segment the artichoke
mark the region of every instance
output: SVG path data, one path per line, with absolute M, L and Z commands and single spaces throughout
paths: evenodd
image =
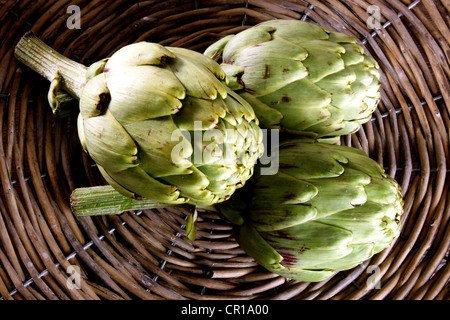
M 237 34 L 224 37 L 205 50 L 204 54 L 220 62 L 230 80 L 230 87 L 252 104 L 262 128 L 278 128 L 284 131 L 305 137 L 319 139 L 323 142 L 336 142 L 339 136 L 359 131 L 360 125 L 368 121 L 380 101 L 380 73 L 378 64 L 374 59 L 366 54 L 362 46 L 358 45 L 355 38 L 342 33 L 332 32 L 318 25 L 304 21 L 279 19 L 265 22 L 245 30 Z
M 171 48 L 148 42 L 134 43 L 121 48 L 110 57 L 94 63 L 87 68 L 56 53 L 32 34 L 26 34 L 16 48 L 16 57 L 52 81 L 49 100 L 54 109 L 58 109 L 57 93 L 66 92 L 79 99 L 78 133 L 82 146 L 95 162 L 106 181 L 120 193 L 130 198 L 144 198 L 167 204 L 189 203 L 196 205 L 209 205 L 226 200 L 238 188 L 242 187 L 253 172 L 256 161 L 263 153 L 262 133 L 252 108 L 245 100 L 228 88 L 226 74 L 216 62 L 200 53 L 181 48 Z
M 271 271 L 285 277 L 302 281 L 321 281 L 327 279 L 336 272 L 353 268 L 389 246 L 399 235 L 401 226 L 400 219 L 403 212 L 401 189 L 395 180 L 386 174 L 381 166 L 359 149 L 346 146 L 297 139 L 281 142 L 279 150 L 279 169 L 275 175 L 261 174 L 258 163 L 255 173 L 246 186 L 235 193 L 231 199 L 218 205 L 221 213 L 237 226 L 236 238 L 243 249 L 260 264 Z
M 262 133 L 251 106 L 225 85 L 226 75 L 217 63 L 199 53 L 180 48 L 167 48 L 154 43 L 142 42 L 123 47 L 106 60 L 95 64 L 88 69 L 88 79 L 80 99 L 79 136 L 88 153 L 95 161 L 106 180 L 119 191 L 125 194 L 136 194 L 145 198 L 168 203 L 179 203 L 188 200 L 191 204 L 206 205 L 224 201 L 252 175 L 254 165 L 263 152 Z

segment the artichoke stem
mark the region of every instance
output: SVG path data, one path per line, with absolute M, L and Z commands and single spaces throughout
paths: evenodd
M 42 41 L 31 32 L 27 32 L 17 44 L 14 52 L 16 59 L 51 82 L 59 75 L 61 79 L 61 87 L 78 100 L 79 100 L 83 85 L 85 81 L 85 76 L 87 67 L 72 60 L 60 54 Z
M 72 192 L 70 201 L 73 212 L 78 216 L 95 216 L 102 215 L 119 214 L 126 211 L 161 208 L 175 205 L 160 203 L 146 199 L 139 200 L 126 197 L 118 192 L 112 187 L 108 185 L 104 186 L 101 186 L 78 188 Z
M 179 206 L 183 206 L 179 204 L 174 204 L 160 203 L 146 199 L 133 199 L 125 196 L 118 192 L 111 185 L 106 185 L 100 186 L 78 188 L 73 191 L 70 198 L 70 202 L 73 213 L 79 216 L 93 216 L 117 214 L 127 211 L 152 209 Z M 203 211 L 218 211 L 214 206 L 197 206 L 194 208 Z

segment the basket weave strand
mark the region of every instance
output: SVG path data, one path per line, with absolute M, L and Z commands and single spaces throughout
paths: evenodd
M 448 260 L 450 242 L 449 137 L 450 120 L 449 7 L 447 1 L 415 0 L 289 1 L 285 0 L 141 1 L 56 1 L 9 0 L 0 2 L 0 107 L 2 140 L 0 146 L 0 300 L 99 299 L 242 299 L 329 299 L 344 300 L 355 299 L 448 300 L 450 271 Z M 116 216 L 76 217 L 71 210 L 69 200 L 71 191 L 78 187 L 105 184 L 93 162 L 82 150 L 78 140 L 75 118 L 59 119 L 52 115 L 46 99 L 49 83 L 16 62 L 13 53 L 14 46 L 24 33 L 31 30 L 55 50 L 86 65 L 108 56 L 124 45 L 139 41 L 148 41 L 200 51 L 223 36 L 241 31 L 260 22 L 273 19 L 297 19 L 318 23 L 327 28 L 354 36 L 379 63 L 382 71 L 382 99 L 371 120 L 355 134 L 343 137 L 339 143 L 362 149 L 400 183 L 404 193 L 405 210 L 401 235 L 392 246 L 352 270 L 337 273 L 326 281 L 315 283 L 293 281 L 268 272 L 247 256 L 234 239 L 231 225 L 215 212 L 200 212 L 197 241 L 190 242 L 185 235 L 186 218 L 190 213 L 188 208 L 168 208 L 124 213 Z M 69 28 L 69 4 L 80 7 L 80 28 Z M 371 29 L 367 23 L 373 16 L 373 8 L 380 10 L 380 28 Z

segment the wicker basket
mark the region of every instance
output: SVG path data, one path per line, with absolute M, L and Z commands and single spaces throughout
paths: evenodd
M 223 0 L 135 1 L 2 0 L 0 4 L 0 38 L 2 42 L 0 58 L 0 105 L 2 133 L 0 165 L 1 182 L 0 211 L 0 299 L 68 299 L 75 300 L 98 299 L 242 299 L 324 299 L 348 300 L 353 299 L 419 299 L 448 300 L 450 271 L 449 256 L 449 130 L 450 126 L 449 65 L 449 5 L 447 1 L 431 0 L 348 0 L 344 1 L 294 0 Z M 69 201 L 71 191 L 77 187 L 104 184 L 91 160 L 83 153 L 78 141 L 75 120 L 54 118 L 46 101 L 48 82 L 17 63 L 13 55 L 13 47 L 26 31 L 31 30 L 56 50 L 86 65 L 109 55 L 123 45 L 142 40 L 201 51 L 221 37 L 274 18 L 307 20 L 355 36 L 380 63 L 382 70 L 382 100 L 372 119 L 356 134 L 342 138 L 340 143 L 360 148 L 385 167 L 387 172 L 397 180 L 404 190 L 405 211 L 401 236 L 392 246 L 353 270 L 338 273 L 328 280 L 318 283 L 309 283 L 289 280 L 268 272 L 247 256 L 234 240 L 230 224 L 215 213 L 200 212 L 198 238 L 194 243 L 186 239 L 184 227 L 188 212 L 183 209 L 148 210 L 91 218 L 79 218 L 72 214 Z M 73 18 L 76 8 L 68 5 L 76 5 L 81 11 L 80 21 Z

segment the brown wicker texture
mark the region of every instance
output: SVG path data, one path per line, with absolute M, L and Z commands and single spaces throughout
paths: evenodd
M 387 299 L 449 299 L 450 266 L 448 259 L 450 234 L 449 145 L 450 111 L 449 80 L 449 1 L 429 0 L 366 0 L 326 1 L 249 0 L 171 1 L 1 0 L 0 5 L 0 95 L 1 128 L 0 163 L 1 185 L 0 212 L 0 299 L 252 299 Z M 183 232 L 188 209 L 147 210 L 93 218 L 78 218 L 72 214 L 69 202 L 70 192 L 77 187 L 104 184 L 91 160 L 81 151 L 74 119 L 58 119 L 52 115 L 46 99 L 49 82 L 15 62 L 12 49 L 26 31 L 31 30 L 56 50 L 86 65 L 109 55 L 120 47 L 136 41 L 144 40 L 201 51 L 222 36 L 237 32 L 262 21 L 276 18 L 307 20 L 355 36 L 379 62 L 382 69 L 382 100 L 371 121 L 356 134 L 342 138 L 341 143 L 363 149 L 400 183 L 404 191 L 405 211 L 401 236 L 392 246 L 355 269 L 339 273 L 321 283 L 308 283 L 289 280 L 265 271 L 243 252 L 233 238 L 231 225 L 215 213 L 200 212 L 198 240 L 190 242 Z M 68 5 L 78 5 L 81 10 L 80 29 L 69 29 L 67 23 L 73 21 Z M 374 17 L 369 5 L 379 7 L 382 28 L 369 29 L 366 22 Z M 78 269 L 81 273 L 81 289 L 70 289 L 76 284 Z

